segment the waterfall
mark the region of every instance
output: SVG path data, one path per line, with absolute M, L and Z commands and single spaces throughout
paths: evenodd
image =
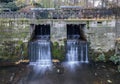
M 86 57 L 85 62 L 86 63 L 90 62 L 88 60 L 88 46 L 86 42 L 86 51 L 85 49 L 86 53 Z
M 67 40 L 67 51 L 66 55 L 67 59 L 66 57 L 67 61 L 65 65 L 65 67 L 67 67 L 71 69 L 72 70 L 74 70 L 76 65 L 78 65 L 79 61 L 78 56 L 78 41 L 76 40 Z
M 77 41 L 75 40 L 68 40 L 67 43 L 67 58 L 68 62 L 74 62 L 78 61 L 78 50 Z
M 84 61 L 83 56 L 83 45 L 79 45 L 81 46 L 81 56 L 80 54 L 81 59 L 80 62 L 83 63 L 84 62 L 83 59 Z
M 79 59 L 80 57 L 80 62 L 83 63 L 88 63 L 89 62 L 88 59 L 88 45 L 86 41 L 80 41 L 78 47 L 79 45 L 79 50 L 80 54 L 79 57 L 80 55 Z
M 66 53 L 67 64 L 66 62 L 67 67 L 72 69 L 72 70 L 76 69 L 74 68 L 81 63 L 88 63 L 88 46 L 86 41 L 80 41 L 76 39 L 72 39 L 74 40 L 67 40 L 67 55 Z
M 38 41 L 31 42 L 30 45 L 30 51 L 29 49 L 30 57 L 30 65 L 33 65 L 34 66 L 34 70 L 37 72 L 39 72 L 43 73 L 48 69 L 50 69 L 52 65 L 51 58 L 50 42 L 51 41 L 43 40 L 36 40 Z

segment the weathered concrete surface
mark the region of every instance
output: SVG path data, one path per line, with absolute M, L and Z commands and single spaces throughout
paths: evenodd
M 64 42 L 67 38 L 67 31 L 66 24 L 87 24 L 87 20 L 32 20 L 16 19 L 12 20 L 12 19 L 10 20 L 0 20 L 1 32 L 0 34 L 1 42 L 5 40 L 22 40 L 26 42 L 28 42 L 30 38 L 31 32 L 33 31 L 32 29 L 30 33 L 30 24 L 50 24 L 51 28 L 51 41 L 54 42 L 56 41 L 59 42 L 60 45 L 64 45 Z M 84 31 L 86 33 L 84 33 L 87 39 L 87 41 L 91 43 L 90 46 L 93 49 L 97 51 L 98 49 L 102 49 L 103 51 L 107 51 L 111 49 L 114 49 L 115 47 L 116 31 L 118 36 L 119 35 L 120 27 L 119 29 L 119 24 L 117 26 L 117 31 L 115 28 L 115 20 L 93 20 L 89 21 L 89 23 L 90 24 L 85 26 Z M 119 21 L 117 22 L 119 23 Z M 89 26 L 89 29 L 88 27 Z
M 89 24 L 90 28 L 87 30 L 86 29 L 87 33 L 86 31 L 87 35 L 87 37 L 88 41 L 92 44 L 90 46 L 91 48 L 96 50 L 97 52 L 98 49 L 102 49 L 102 50 L 107 52 L 107 51 L 111 49 L 111 50 L 115 48 L 115 37 L 116 39 L 115 35 L 116 37 L 115 28 L 115 21 L 114 20 L 112 21 L 99 21 L 102 23 L 100 23 L 96 21 L 90 22 L 90 26 Z
M 57 41 L 55 42 L 59 42 L 60 45 L 64 45 L 64 39 L 67 39 L 67 31 L 65 22 L 62 20 L 57 20 L 59 21 L 54 21 L 51 27 L 51 41 L 53 42 Z
M 88 29 L 87 24 L 84 28 L 84 33 L 86 37 L 87 41 L 91 43 L 90 46 L 90 47 L 96 51 L 98 51 L 98 49 L 101 49 L 106 52 L 109 50 L 115 49 L 115 41 L 116 37 L 115 24 L 115 20 L 110 20 L 98 21 L 92 20 L 94 21 L 89 21 L 89 27 Z M 84 21 L 67 21 L 60 20 L 56 21 L 53 21 L 53 24 L 51 26 L 51 39 L 53 42 L 56 41 L 60 43 L 60 44 L 64 44 L 64 41 L 67 37 L 67 31 L 66 24 L 85 24 L 88 22 Z
M 116 22 L 116 28 L 117 38 L 120 38 L 120 19 L 117 19 Z
M 57 41 L 60 45 L 64 45 L 65 43 L 64 42 L 67 38 L 67 24 L 87 24 L 85 22 L 79 21 L 74 21 L 60 20 L 57 20 L 53 21 L 53 23 L 51 27 L 51 41 L 53 42 Z
M 29 31 L 30 33 L 29 28 L 30 28 L 29 21 L 27 20 L 21 19 L 15 20 L 17 19 L 12 20 L 14 19 L 4 19 L 6 20 L 2 19 L 4 20 L 0 20 L 0 36 L 3 41 L 8 40 L 13 40 L 11 41 L 18 40 L 22 40 L 27 42 L 30 37 L 30 34 Z
M 29 41 L 30 35 L 30 30 L 29 32 L 30 28 L 29 21 L 24 19 L 0 19 L 0 60 L 4 60 L 15 61 L 21 58 L 21 57 L 19 56 L 25 56 L 23 57 L 22 58 L 27 57 L 27 42 Z

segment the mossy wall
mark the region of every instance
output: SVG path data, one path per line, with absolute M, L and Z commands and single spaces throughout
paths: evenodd
M 65 51 L 65 46 L 61 45 L 57 42 L 53 42 L 55 43 L 52 43 L 52 57 L 53 59 L 57 59 L 61 61 L 64 61 L 65 60 L 66 52 L 65 54 L 66 49 Z
M 65 46 L 65 42 L 67 38 L 67 31 L 66 24 L 86 24 L 86 26 L 84 28 L 84 33 L 86 38 L 89 43 L 89 49 L 92 50 L 94 51 L 92 52 L 99 52 L 99 48 L 100 49 L 103 51 L 107 52 L 110 50 L 114 50 L 115 44 L 115 34 L 116 36 L 115 27 L 115 21 L 113 20 L 101 20 L 103 21 L 97 20 L 76 20 L 46 20 L 39 20 L 17 19 L 0 19 L 0 55 L 0 59 L 7 59 L 7 58 L 11 59 L 15 58 L 16 59 L 23 59 L 27 57 L 27 44 L 33 31 L 30 26 L 30 24 L 50 24 L 51 30 L 50 34 L 52 35 L 50 37 L 53 44 L 56 42 L 57 42 L 59 46 Z M 55 49 L 53 46 L 53 50 L 52 52 L 56 57 L 55 53 L 57 52 L 61 52 L 61 50 L 55 51 Z M 61 56 L 63 55 L 58 55 Z M 88 23 L 89 21 L 89 25 Z
M 116 31 L 115 24 L 115 20 L 98 20 L 94 21 L 90 21 L 89 24 L 89 29 L 86 30 L 87 34 L 88 41 L 90 45 L 89 46 L 89 56 L 92 60 L 97 61 L 105 61 L 103 62 L 110 61 L 110 57 L 115 55 L 115 50 L 116 42 L 115 44 L 116 36 Z
M 27 56 L 27 43 L 29 39 L 30 35 L 29 28 L 30 28 L 29 21 L 24 19 L 0 19 L 0 59 L 3 60 L 10 61 L 7 59 L 11 59 L 9 60 L 14 61 L 19 59 L 23 56 L 21 55 Z

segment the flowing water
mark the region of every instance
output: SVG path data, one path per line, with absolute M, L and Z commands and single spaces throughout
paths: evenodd
M 88 63 L 89 62 L 88 59 L 88 46 L 86 41 L 80 41 L 76 39 L 72 39 L 74 40 L 67 40 L 67 55 L 66 53 L 67 57 L 67 61 L 66 64 L 67 62 L 67 67 L 71 68 L 72 70 L 76 69 L 74 68 L 81 63 Z
M 86 41 L 80 41 L 78 45 L 79 49 L 79 54 L 80 62 L 83 63 L 88 63 L 89 62 L 88 59 L 88 45 Z
M 30 65 L 33 65 L 35 72 L 37 72 L 44 73 L 46 70 L 51 69 L 52 64 L 51 59 L 51 52 L 50 45 L 50 41 L 46 40 L 36 40 L 38 41 L 31 42 L 30 45 L 30 52 L 29 50 L 30 54 Z

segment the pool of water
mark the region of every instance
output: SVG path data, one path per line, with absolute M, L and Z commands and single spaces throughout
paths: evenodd
M 69 68 L 64 67 L 62 64 L 56 65 L 53 66 L 53 70 L 52 71 L 50 70 L 46 71 L 45 74 L 43 74 L 37 73 L 36 75 L 32 69 L 32 67 L 28 67 L 29 69 L 29 73 L 22 77 L 21 80 L 19 80 L 18 84 L 119 84 L 120 80 L 119 82 L 120 73 L 118 73 L 114 66 L 110 66 L 109 64 L 99 63 L 101 64 L 97 63 L 87 64 L 82 63 L 77 66 L 76 67 L 74 71 L 69 70 Z

